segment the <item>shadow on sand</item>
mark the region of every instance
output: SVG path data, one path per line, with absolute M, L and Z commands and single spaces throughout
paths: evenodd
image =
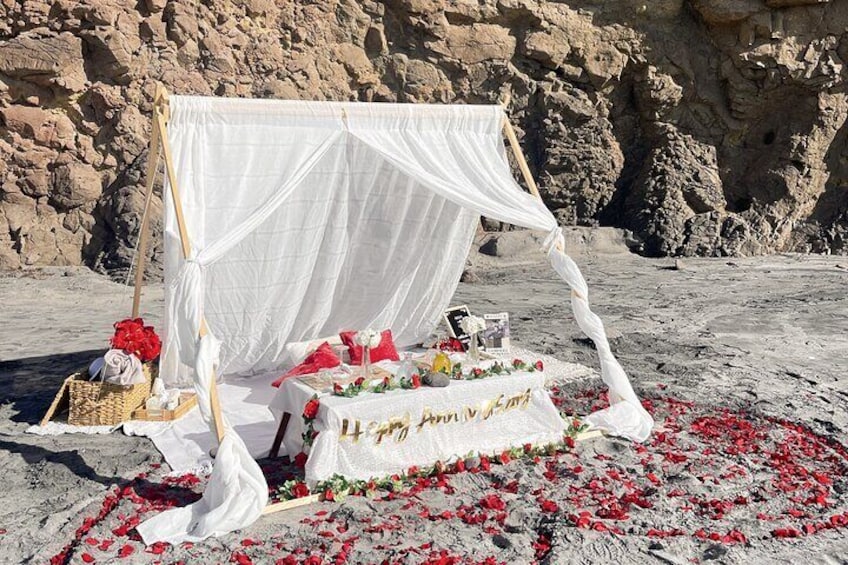
M 89 350 L 77 352 L 28 358 L 0 362 L 0 403 L 12 406 L 12 413 L 9 417 L 12 422 L 32 424 L 38 423 L 45 413 L 65 378 L 70 374 L 84 367 L 103 352 L 102 350 Z

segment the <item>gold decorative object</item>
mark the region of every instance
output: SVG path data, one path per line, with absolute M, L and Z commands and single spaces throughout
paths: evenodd
M 435 356 L 433 360 L 432 370 L 435 372 L 442 372 L 446 374 L 451 374 L 452 364 L 449 357 L 446 353 L 442 352 L 438 352 Z

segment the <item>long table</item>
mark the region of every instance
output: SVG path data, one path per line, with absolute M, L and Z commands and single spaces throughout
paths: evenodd
M 354 479 L 370 479 L 403 472 L 412 466 L 427 466 L 439 461 L 447 462 L 470 453 L 493 453 L 528 443 L 541 444 L 560 441 L 566 426 L 545 389 L 545 374 L 541 371 L 505 374 L 474 380 L 453 380 L 444 388 L 397 389 L 382 393 L 365 392 L 352 398 L 320 393 L 320 407 L 312 428 L 318 433 L 311 448 L 305 469 L 306 482 L 313 484 L 339 474 Z M 317 392 L 296 378 L 291 378 L 281 385 L 270 406 L 279 426 L 279 438 L 289 456 L 302 452 L 304 427 L 303 408 Z M 397 367 L 385 364 L 390 371 Z

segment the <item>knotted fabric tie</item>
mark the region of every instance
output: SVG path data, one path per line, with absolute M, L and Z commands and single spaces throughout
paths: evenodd
M 559 248 L 564 251 L 564 235 L 561 227 L 558 225 L 550 231 L 543 242 L 542 247 L 543 252 L 548 255 L 561 244 Z

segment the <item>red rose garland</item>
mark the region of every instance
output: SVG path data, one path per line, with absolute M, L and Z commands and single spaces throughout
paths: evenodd
M 354 383 L 344 386 L 337 382 L 333 383 L 333 395 L 350 398 L 355 397 L 362 393 L 382 393 L 399 388 L 404 389 L 417 389 L 421 387 L 423 369 L 419 369 L 419 372 L 415 373 L 409 378 L 404 377 L 397 380 L 386 377 L 379 383 L 370 387 L 366 387 L 362 378 L 358 378 Z M 496 362 L 486 369 L 475 367 L 465 374 L 461 363 L 454 364 L 449 375 L 454 380 L 470 380 L 481 379 L 504 374 L 510 374 L 514 371 L 535 372 L 544 370 L 543 362 L 539 359 L 534 363 L 527 363 L 520 359 L 514 359 L 509 366 L 502 362 Z
M 313 398 L 309 400 L 305 406 L 302 414 L 304 419 L 308 419 L 310 420 L 314 419 L 317 415 L 320 404 L 317 397 L 313 397 Z
M 161 349 L 161 341 L 152 326 L 145 326 L 142 318 L 122 320 L 114 324 L 115 332 L 110 341 L 112 348 L 122 349 L 125 353 L 135 355 L 140 361 L 145 362 L 153 361 L 159 356 Z
M 307 451 L 311 446 L 318 434 L 314 429 L 314 421 L 317 417 L 320 406 L 319 396 L 314 395 L 304 406 L 302 417 L 304 425 L 304 431 L 302 434 L 302 439 L 304 452 L 297 454 L 294 459 L 295 465 L 301 468 L 305 467 L 308 456 Z

